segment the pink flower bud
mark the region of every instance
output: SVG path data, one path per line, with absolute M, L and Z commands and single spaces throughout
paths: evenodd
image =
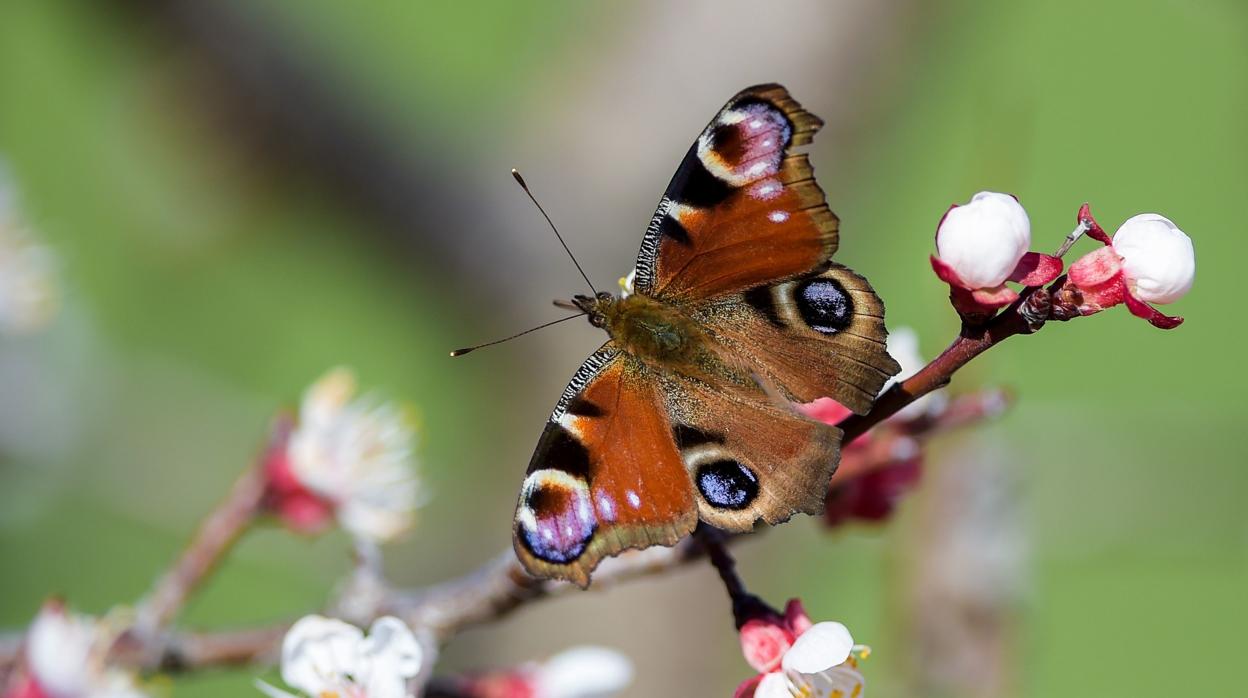
M 1172 329 L 1183 322 L 1183 318 L 1165 315 L 1150 306 L 1149 302 L 1168 303 L 1178 299 L 1189 291 L 1194 279 L 1195 265 L 1192 241 L 1169 220 L 1157 214 L 1141 214 L 1125 221 L 1111 240 L 1096 224 L 1086 204 L 1080 211 L 1080 220 L 1092 226 L 1088 233 L 1107 246 L 1087 254 L 1071 265 L 1066 282 L 1055 296 L 1055 309 L 1067 308 L 1064 314 L 1072 316 L 1087 316 L 1118 304 L 1125 304 L 1131 313 L 1162 329 Z
M 796 636 L 780 619 L 756 618 L 748 621 L 740 628 L 739 635 L 743 654 L 748 664 L 757 671 L 766 673 L 778 669 L 784 655 L 794 643 Z
M 1146 302 L 1165 304 L 1176 302 L 1189 291 L 1194 281 L 1195 267 L 1194 251 L 1191 239 L 1170 220 L 1158 214 L 1147 213 L 1134 216 L 1123 223 L 1112 239 L 1113 248 L 1122 258 L 1123 269 L 1129 288 L 1135 297 Z
M 1031 240 L 1029 219 L 1024 209 L 1014 197 L 1004 194 L 984 191 L 977 194 L 967 204 L 951 207 L 939 225 L 936 242 L 939 258 L 952 269 L 968 288 L 989 288 L 997 286 L 1007 280 L 1029 248 Z

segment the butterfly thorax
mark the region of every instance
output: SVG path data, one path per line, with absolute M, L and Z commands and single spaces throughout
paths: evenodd
M 640 294 L 633 294 L 622 297 L 601 293 L 594 297 L 579 296 L 574 300 L 588 313 L 591 324 L 605 329 L 620 348 L 646 363 L 693 374 L 704 374 L 715 369 L 716 360 L 711 348 L 711 340 L 699 326 L 675 306 Z

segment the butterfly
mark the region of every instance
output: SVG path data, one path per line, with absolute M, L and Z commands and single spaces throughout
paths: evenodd
M 576 295 L 572 302 L 611 337 L 578 368 L 545 425 L 521 488 L 514 520 L 514 549 L 530 574 L 588 585 L 592 571 L 603 558 L 631 548 L 676 544 L 700 522 L 729 531 L 750 531 L 758 521 L 779 524 L 798 512 L 817 513 L 839 459 L 841 431 L 805 417 L 793 405 L 829 396 L 858 413 L 866 412 L 886 381 L 900 369 L 885 349 L 884 305 L 865 279 L 831 260 L 838 246 L 838 219 L 828 208 L 807 156 L 793 149 L 809 143 L 823 121 L 802 108 L 780 84 L 748 87 L 729 100 L 692 145 L 667 188 L 644 235 L 631 279 L 631 293 Z

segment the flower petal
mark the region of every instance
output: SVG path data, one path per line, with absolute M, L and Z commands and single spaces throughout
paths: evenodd
M 799 599 L 794 598 L 787 602 L 784 610 L 785 620 L 794 636 L 799 636 L 811 628 L 813 623 Z
M 1077 221 L 1087 226 L 1085 234 L 1107 246 L 1111 244 L 1111 238 L 1097 222 L 1090 212 L 1090 207 L 1088 203 L 1084 203 L 1079 210 L 1077 217 Z
M 789 651 L 785 653 L 782 665 L 785 670 L 806 674 L 813 674 L 821 672 L 843 663 L 848 659 L 854 646 L 853 640 L 847 628 L 839 622 L 822 622 L 814 625 L 800 636 Z
M 342 621 L 312 614 L 297 621 L 288 632 L 283 641 L 281 665 L 281 676 L 285 683 L 309 695 L 316 696 L 323 692 L 336 690 L 345 677 L 357 675 L 360 670 L 359 646 L 364 634 L 357 628 Z
M 995 287 L 977 289 L 972 291 L 971 296 L 975 303 L 986 308 L 996 308 L 1008 305 L 1018 299 L 1018 293 L 1002 284 Z
M 961 288 L 969 288 L 966 282 L 962 281 L 956 271 L 948 264 L 935 255 L 931 255 L 930 260 L 933 270 L 940 279 L 949 285 Z
M 1028 286 L 1039 286 L 1050 283 L 1061 274 L 1063 267 L 1062 260 L 1054 256 L 1033 252 L 1028 252 L 1023 255 L 1018 264 L 1009 276 L 1009 280 Z
M 1173 329 L 1183 323 L 1184 319 L 1178 316 L 1168 316 L 1158 311 L 1146 303 L 1128 292 L 1123 295 L 1129 311 L 1134 315 L 1147 320 L 1150 324 L 1161 329 Z
M 798 405 L 798 409 L 809 418 L 829 424 L 835 425 L 852 414 L 852 411 L 832 398 L 822 397 L 812 402 Z
M 608 648 L 595 646 L 579 646 L 563 651 L 543 663 L 537 672 L 535 694 L 544 698 L 605 698 L 621 691 L 631 683 L 634 672 L 631 661 L 622 653 Z
M 1122 271 L 1122 259 L 1112 247 L 1102 247 L 1081 257 L 1069 267 L 1068 277 L 1072 283 L 1082 289 L 1090 289 L 1105 283 Z
M 754 693 L 754 698 L 792 698 L 794 694 L 790 691 L 788 678 L 781 672 L 773 672 L 764 675 L 758 683 Z
M 799 676 L 803 682 L 810 687 L 812 698 L 863 698 L 865 682 L 861 673 L 855 668 L 847 663 L 817 674 Z
M 1191 239 L 1170 220 L 1158 214 L 1145 213 L 1134 216 L 1123 223 L 1113 237 L 1113 248 L 1122 257 L 1124 273 L 1135 296 L 1145 302 L 1165 304 L 1177 301 L 1192 288 L 1195 272 L 1194 248 Z
M 408 627 L 400 620 L 392 616 L 386 616 L 375 621 L 370 628 L 368 637 L 360 644 L 361 670 L 368 675 L 364 678 L 367 698 L 402 698 L 407 695 L 407 681 L 420 672 L 423 655 L 423 650 Z
M 760 674 L 745 680 L 734 690 L 733 698 L 756 698 L 757 694 L 756 691 L 760 683 L 766 675 Z
M 793 646 L 796 637 L 779 618 L 767 617 L 748 620 L 738 631 L 743 654 L 749 665 L 759 672 L 768 672 L 777 669 L 786 652 Z
M 970 288 L 989 287 L 998 285 L 1005 281 L 1030 245 L 1030 224 L 1027 214 L 1016 198 L 1009 195 L 987 191 L 977 193 L 968 203 L 947 212 L 938 227 L 936 244 L 939 258 L 955 270 L 959 278 Z

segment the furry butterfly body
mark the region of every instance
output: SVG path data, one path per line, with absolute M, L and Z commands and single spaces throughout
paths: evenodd
M 559 400 L 541 436 L 520 493 L 513 532 L 517 556 L 532 574 L 586 584 L 597 562 L 624 549 L 673 544 L 692 531 L 699 520 L 730 531 L 750 530 L 759 520 L 777 524 L 796 513 L 818 511 L 839 457 L 840 430 L 803 417 L 791 404 L 829 395 L 857 412 L 865 411 L 897 366 L 884 349 L 883 305 L 864 279 L 830 260 L 837 247 L 838 221 L 826 205 L 806 156 L 791 149 L 809 142 L 821 123 L 777 85 L 760 85 L 733 96 L 693 144 L 664 195 L 641 243 L 631 295 L 575 296 L 574 303 L 611 338 L 581 366 Z

